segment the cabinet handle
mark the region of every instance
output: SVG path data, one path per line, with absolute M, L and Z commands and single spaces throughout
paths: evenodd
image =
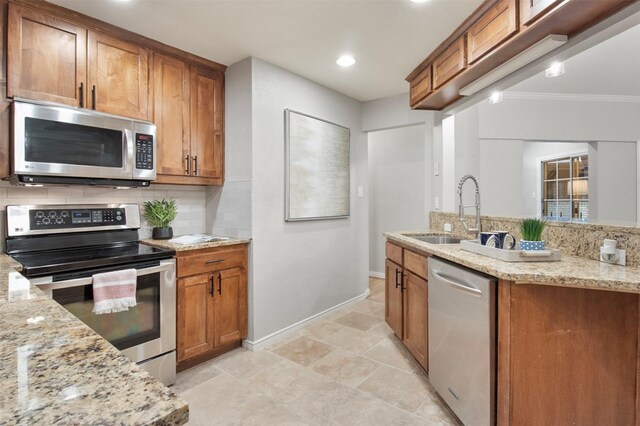
M 222 293 L 222 282 L 221 273 L 219 273 L 218 276 L 218 283 L 219 281 L 218 292 L 220 296 Z
M 94 84 L 92 87 L 92 109 L 96 110 L 96 87 Z
M 186 175 L 190 175 L 190 156 L 188 153 L 185 158 L 186 162 L 186 166 L 185 173 Z
M 208 260 L 204 263 L 209 264 L 213 264 L 222 262 L 226 259 L 216 259 L 214 260 Z
M 401 285 L 398 278 L 401 271 L 397 268 L 396 267 L 395 274 L 395 287 L 397 288 Z
M 209 293 L 212 298 L 214 295 L 214 279 L 213 275 L 211 275 L 209 281 L 210 279 L 210 289 Z
M 198 168 L 197 155 L 193 157 L 194 165 L 194 175 L 197 176 L 198 172 Z
M 401 270 L 400 277 L 400 289 L 402 293 L 404 291 L 406 287 L 404 285 L 404 281 L 405 275 Z
M 84 108 L 84 84 L 85 83 L 81 82 L 79 88 L 79 104 L 80 108 Z

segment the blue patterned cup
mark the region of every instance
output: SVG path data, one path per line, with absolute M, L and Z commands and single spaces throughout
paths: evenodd
M 545 245 L 544 241 L 530 241 L 520 240 L 520 249 L 523 250 L 532 251 L 541 250 L 545 250 Z

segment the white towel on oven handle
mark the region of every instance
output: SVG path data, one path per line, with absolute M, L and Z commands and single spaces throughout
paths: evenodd
M 115 313 L 125 311 L 137 305 L 136 296 L 137 274 L 136 268 L 102 273 L 93 275 L 93 294 L 94 306 L 92 312 L 95 314 Z

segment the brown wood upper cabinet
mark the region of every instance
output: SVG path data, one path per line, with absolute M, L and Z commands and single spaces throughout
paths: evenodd
M 154 76 L 153 80 L 154 106 L 153 120 L 157 125 L 158 152 L 157 171 L 158 175 L 156 182 L 162 183 L 214 185 L 223 184 L 224 150 L 224 75 L 211 69 L 194 65 L 166 55 L 154 54 Z
M 19 97 L 60 103 L 145 120 L 149 119 L 148 93 L 149 89 L 148 80 L 149 75 L 148 50 L 134 44 L 97 32 L 58 18 L 38 10 L 9 2 L 8 32 L 7 37 L 8 97 Z
M 10 3 L 8 7 L 7 60 L 7 97 L 19 97 L 60 103 L 77 107 L 83 106 L 86 89 L 86 72 L 87 30 L 77 25 L 57 19 L 37 10 Z
M 435 90 L 454 77 L 465 69 L 467 64 L 465 45 L 465 37 L 463 36 L 454 42 L 442 53 L 434 59 L 432 68 L 433 76 L 433 87 Z
M 516 0 L 501 0 L 472 26 L 467 33 L 467 56 L 469 64 L 473 63 L 484 55 L 489 52 L 511 36 L 516 33 L 518 27 L 517 22 L 517 9 Z
M 563 0 L 519 0 L 520 5 L 520 21 L 521 25 L 528 25 L 546 13 L 550 9 L 561 3 Z
M 432 92 L 432 81 L 431 65 L 428 65 L 410 84 L 410 102 L 412 106 L 416 104 L 427 96 Z

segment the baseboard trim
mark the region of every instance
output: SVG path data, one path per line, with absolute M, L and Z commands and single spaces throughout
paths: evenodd
M 382 272 L 369 271 L 369 276 L 371 277 L 384 279 L 385 278 L 385 274 Z
M 364 293 L 321 312 L 275 332 L 256 341 L 244 340 L 242 346 L 248 350 L 255 351 L 262 349 L 275 343 L 300 329 L 318 321 L 337 310 L 358 302 L 365 299 L 370 294 L 370 290 L 368 288 Z

